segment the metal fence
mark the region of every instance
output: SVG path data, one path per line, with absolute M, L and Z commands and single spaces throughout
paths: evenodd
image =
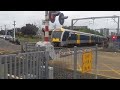
M 48 64 L 47 61 L 49 58 L 47 52 L 43 52 L 42 51 L 38 52 L 34 52 L 20 53 L 18 55 L 14 54 L 8 55 L 0 55 L 0 78 L 3 79 L 45 79 L 49 78 Z
M 21 45 L 21 52 L 30 52 L 41 51 L 45 51 L 45 47 L 38 47 L 40 46 L 36 47 L 35 46 L 36 43 L 27 43 L 27 42 Z
M 113 48 L 117 50 L 120 50 L 120 42 L 113 42 Z
M 84 47 L 80 48 L 81 47 L 68 48 L 60 49 L 54 60 L 49 61 L 49 66 L 53 67 L 54 71 L 54 79 L 94 79 L 98 78 L 97 74 L 97 46 L 93 46 L 95 47 L 88 47 L 82 48 Z M 91 50 L 90 53 L 91 51 L 91 55 L 93 55 L 91 61 L 92 59 L 92 62 L 88 64 L 84 65 L 82 64 L 84 64 L 83 61 L 84 63 L 83 58 L 83 52 L 84 54 L 84 55 L 90 52 L 88 51 L 83 51 L 86 50 Z M 87 72 L 83 72 L 86 70 L 83 71 L 84 68 L 88 68 L 88 66 L 86 65 L 91 65 L 91 71 Z M 89 56 L 85 56 L 85 57 L 87 61 L 87 57 L 89 61 Z M 98 76 L 100 77 L 99 78 L 104 78 L 102 77 Z
M 108 79 L 108 77 L 98 74 L 98 46 L 96 45 L 97 46 L 87 47 L 79 47 L 69 48 L 65 48 L 58 50 L 56 50 L 56 52 L 57 54 L 55 59 L 51 61 L 49 61 L 49 66 L 53 67 L 54 71 L 53 77 L 55 78 L 53 79 Z
M 14 54 L 10 55 L 0 55 L 0 69 L 1 69 L 0 73 L 0 77 L 6 79 L 13 79 L 11 78 L 18 79 L 16 78 L 21 79 L 102 79 L 107 78 L 102 76 L 97 75 L 98 71 L 97 58 L 97 53 L 98 49 L 96 48 L 99 46 L 85 47 L 81 47 L 67 48 L 55 49 L 56 54 L 54 59 L 52 60 L 50 60 L 49 54 L 50 53 L 43 49 L 45 49 L 45 47 L 37 47 L 42 49 L 36 49 L 35 44 L 30 46 L 26 46 L 27 48 L 25 52 L 26 53 L 19 53 L 18 55 Z M 31 46 L 33 48 L 30 50 Z
M 53 71 L 53 73 L 52 74 L 54 79 L 92 79 L 103 78 L 107 78 L 102 76 L 97 75 L 97 47 L 99 46 L 94 46 L 92 47 L 83 47 L 85 48 L 81 47 L 67 48 L 58 48 L 56 49 L 55 47 L 56 56 L 55 54 L 55 59 L 53 60 L 49 60 L 48 62 L 48 66 L 52 67 Z M 84 72 L 83 74 L 83 53 L 85 53 L 84 50 L 91 50 L 92 56 L 92 60 L 91 64 L 92 66 L 91 65 L 92 70 L 89 72 Z M 36 49 L 35 48 L 35 44 L 30 46 L 29 48 L 27 45 L 31 45 L 29 44 L 26 45 L 27 48 L 26 51 L 30 51 L 31 48 L 34 48 L 33 51 L 38 50 Z M 40 48 L 42 47 L 37 47 Z
M 119 52 L 120 50 L 120 42 L 109 42 L 108 47 L 109 48 L 104 48 L 104 50 L 116 52 Z

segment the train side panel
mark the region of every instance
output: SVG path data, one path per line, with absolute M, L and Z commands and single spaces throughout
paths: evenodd
M 77 31 L 70 30 L 64 29 L 60 29 L 58 30 L 54 30 L 52 36 L 52 43 L 56 46 L 63 46 L 76 45 L 87 44 L 85 45 L 92 44 L 97 44 L 102 43 L 102 39 L 103 37 L 98 35 L 86 33 L 81 32 Z

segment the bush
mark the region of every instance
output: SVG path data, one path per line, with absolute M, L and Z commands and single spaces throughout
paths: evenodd
M 16 38 L 14 42 L 14 39 L 10 39 L 9 42 L 19 45 L 20 45 L 20 41 L 17 39 Z
M 36 35 L 37 32 L 39 28 L 32 24 L 26 24 L 26 26 L 24 26 L 21 28 L 21 32 L 25 35 L 32 35 L 30 36 L 35 35 Z
M 28 38 L 29 36 L 28 35 L 24 35 L 24 38 Z

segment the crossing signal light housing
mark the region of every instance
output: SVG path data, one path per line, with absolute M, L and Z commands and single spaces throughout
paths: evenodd
M 59 18 L 59 22 L 62 26 L 64 23 L 64 19 L 67 19 L 68 17 L 69 16 L 64 16 L 64 14 L 62 13 L 60 13 Z
M 53 24 L 55 21 L 56 16 L 57 16 L 61 13 L 58 11 L 49 11 L 49 19 Z

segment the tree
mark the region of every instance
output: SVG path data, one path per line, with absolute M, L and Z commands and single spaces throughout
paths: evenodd
M 5 30 L 1 30 L 0 33 L 1 35 L 5 35 Z
M 23 26 L 21 29 L 22 34 L 25 35 L 36 35 L 37 32 L 39 28 L 36 26 L 32 24 L 26 24 L 26 26 Z

